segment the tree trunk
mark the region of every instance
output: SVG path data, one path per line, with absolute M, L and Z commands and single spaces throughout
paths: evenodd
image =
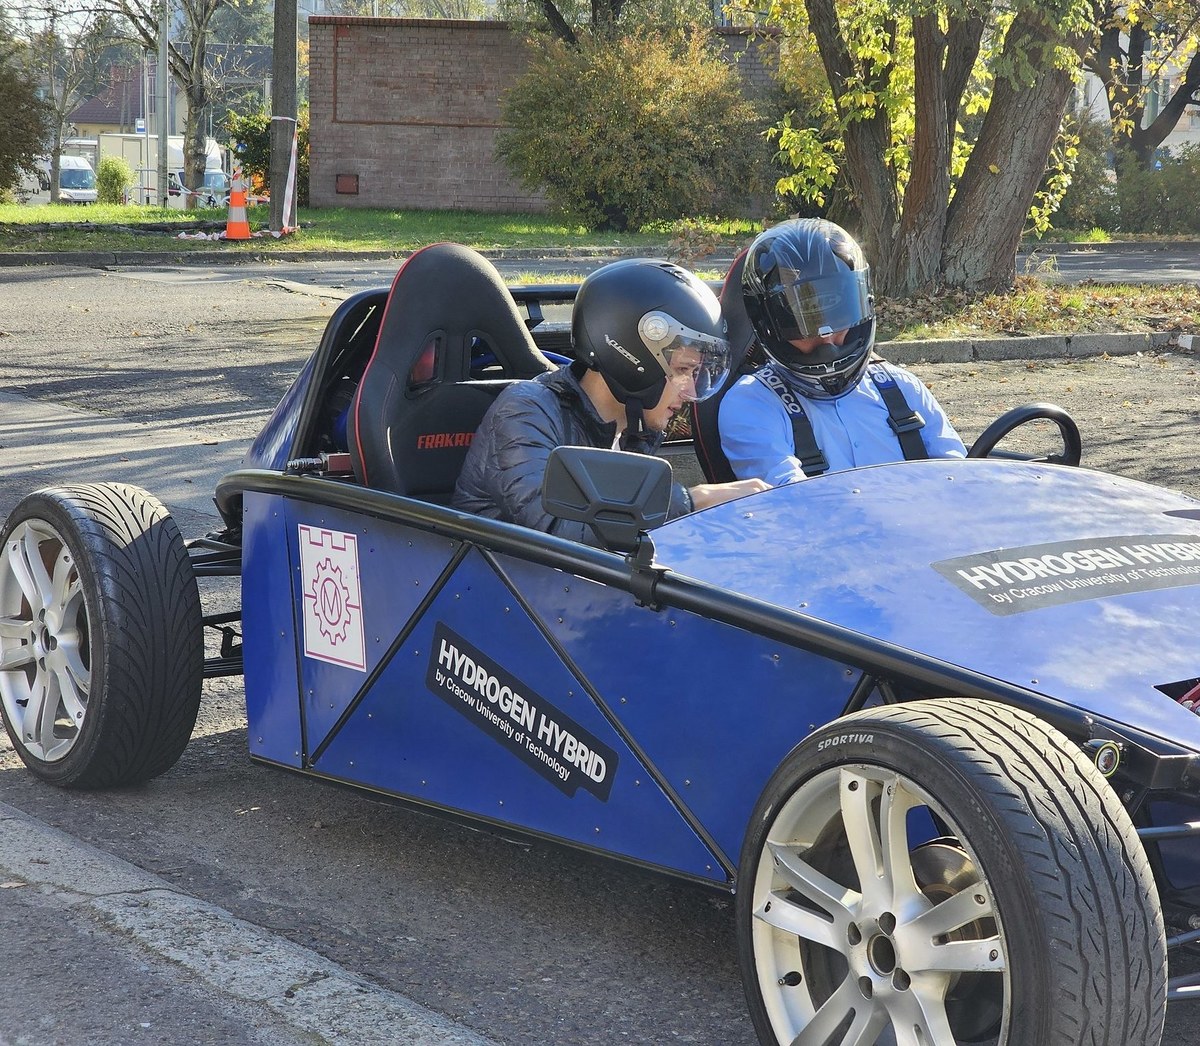
M 553 34 L 573 47 L 578 47 L 578 40 L 574 31 L 558 9 L 553 0 L 541 0 L 541 9 L 547 20 Z
M 1121 113 L 1127 117 L 1127 129 L 1117 134 L 1118 143 L 1115 151 L 1135 158 L 1138 168 L 1149 169 L 1153 150 L 1142 127 L 1145 114 L 1146 91 L 1148 86 L 1145 81 L 1145 53 L 1148 42 L 1147 34 L 1141 25 L 1133 25 L 1128 30 L 1127 58 L 1121 90 L 1116 94 L 1121 106 Z M 1120 143 L 1124 138 L 1124 149 Z
M 1104 90 L 1110 117 L 1114 123 L 1114 165 L 1118 178 L 1134 163 L 1134 151 L 1128 136 L 1115 129 L 1115 125 L 1121 118 L 1128 118 L 1134 126 L 1140 126 L 1143 114 L 1141 97 L 1131 92 L 1128 82 L 1129 75 L 1128 56 L 1122 45 L 1122 31 L 1112 4 L 1107 4 L 1097 15 L 1105 27 L 1100 33 L 1098 43 L 1085 61 L 1086 67 L 1099 78 Z
M 184 185 L 193 190 L 202 185 L 206 161 L 206 130 L 202 123 L 203 111 L 211 101 L 205 69 L 208 26 L 221 0 L 184 0 L 181 6 L 187 29 L 185 40 L 170 39 L 169 59 L 171 79 L 183 89 L 187 102 L 184 139 Z M 100 0 L 103 8 L 119 14 L 129 21 L 141 43 L 150 51 L 158 48 L 158 18 L 133 0 Z M 195 197 L 189 196 L 186 201 L 187 209 L 196 207 Z M 180 42 L 186 44 L 186 50 L 181 49 Z
M 965 92 L 969 84 L 980 49 L 983 35 L 987 27 L 987 18 L 978 10 L 967 10 L 960 16 L 950 16 L 948 24 L 945 61 L 946 105 L 947 133 L 951 142 L 955 139 L 955 131 Z
M 185 170 L 184 179 L 186 186 L 193 190 L 202 190 L 207 160 L 207 132 L 203 122 L 204 113 L 211 100 L 206 72 L 207 31 L 209 23 L 216 9 L 216 0 L 195 0 L 185 7 L 189 35 L 185 41 L 186 51 L 179 51 L 185 67 L 176 72 L 175 79 L 184 87 L 188 105 L 185 120 L 183 154 Z M 194 210 L 200 201 L 193 195 L 189 195 L 185 204 L 188 210 Z
M 60 202 L 59 187 L 59 178 L 61 166 L 61 157 L 62 139 L 61 126 L 53 133 L 51 144 L 49 203 L 56 203 Z
M 1101 35 L 1100 43 L 1087 65 L 1102 81 L 1110 113 L 1115 121 L 1124 118 L 1125 125 L 1114 130 L 1114 166 L 1119 180 L 1129 170 L 1151 169 L 1157 149 L 1174 128 L 1200 88 L 1200 51 L 1192 53 L 1179 85 L 1150 124 L 1144 127 L 1146 50 L 1151 43 L 1143 26 L 1130 27 L 1124 51 L 1122 47 L 1121 28 L 1110 6 L 1106 12 L 1106 22 L 1110 23 Z
M 899 218 L 899 204 L 894 173 L 885 160 L 891 145 L 890 122 L 884 108 L 880 105 L 873 116 L 855 119 L 846 126 L 843 137 L 846 167 L 863 225 L 860 234 L 869 255 L 875 259 L 890 257 L 897 237 Z M 805 0 L 811 30 L 815 36 L 838 112 L 843 113 L 843 99 L 849 83 L 856 71 L 842 36 L 834 0 Z
M 204 108 L 207 103 L 206 93 L 188 91 L 188 106 L 185 119 L 184 140 L 185 183 L 189 189 L 199 192 L 204 188 L 204 174 L 207 162 L 207 132 L 202 117 Z M 198 200 L 196 196 L 189 194 L 186 205 L 189 211 L 204 203 L 203 197 Z M 195 97 L 196 92 L 200 94 L 200 98 Z
M 1144 169 L 1149 169 L 1153 164 L 1155 153 L 1158 148 L 1179 122 L 1189 104 L 1194 104 L 1193 99 L 1200 87 L 1200 50 L 1192 55 L 1179 85 L 1148 127 L 1136 126 L 1133 136 L 1134 150 Z
M 942 254 L 951 188 L 951 151 L 958 115 L 987 21 L 978 14 L 949 19 L 943 33 L 936 11 L 913 16 L 915 95 L 915 121 L 912 164 L 898 233 L 887 255 L 876 258 L 876 288 L 882 295 L 909 297 L 921 292 L 936 290 L 942 283 Z
M 1064 41 L 1042 14 L 1027 12 L 1015 18 L 1004 41 L 1005 65 L 1021 57 L 1034 71 L 1031 83 L 1015 83 L 1011 77 L 998 76 L 980 134 L 950 205 L 941 268 L 946 285 L 974 292 L 1002 291 L 1012 287 L 1015 280 L 1015 257 L 1026 216 L 1044 172 L 1073 86 L 1073 70 L 1055 66 L 1054 49 L 1067 42 L 1080 59 L 1087 43 L 1082 39 Z
M 908 297 L 918 290 L 935 284 L 939 281 L 942 243 L 950 191 L 950 137 L 947 119 L 947 86 L 943 63 L 947 41 L 940 28 L 937 13 L 914 16 L 913 23 L 915 81 L 915 125 L 911 171 L 904 198 L 903 212 L 895 242 L 887 256 L 878 256 L 875 285 L 878 292 L 887 296 Z

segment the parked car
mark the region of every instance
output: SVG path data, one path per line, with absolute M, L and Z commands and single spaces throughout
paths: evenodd
M 97 202 L 97 192 L 95 172 L 88 161 L 80 157 L 63 155 L 60 159 L 59 180 L 59 202 L 85 204 Z
M 1200 500 L 1070 464 L 1079 434 L 1061 412 L 1040 406 L 1001 419 L 963 459 L 905 462 L 821 476 L 665 522 L 671 471 L 663 459 L 576 447 L 556 450 L 543 486 L 548 511 L 592 525 L 597 548 L 453 510 L 446 502 L 481 414 L 508 383 L 544 372 L 563 335 L 539 330 L 546 301 L 570 301 L 574 287 L 506 289 L 485 259 L 447 243 L 415 253 L 388 288 L 357 293 L 337 307 L 315 351 L 236 470 L 215 491 L 224 528 L 186 542 L 160 502 L 132 485 L 83 483 L 28 494 L 0 529 L 0 707 L 11 742 L 34 774 L 59 787 L 92 788 L 144 782 L 169 769 L 189 742 L 205 678 L 244 672 L 250 757 L 257 762 L 615 858 L 735 894 L 739 956 L 750 1013 L 762 1042 L 1031 1046 L 1155 1046 L 1168 1002 L 1197 994 L 1196 977 L 1167 978 L 1167 955 L 1199 937 L 1200 700 Z M 994 455 L 1006 429 L 1045 415 L 1064 433 L 1063 453 L 1032 460 Z M 241 613 L 204 613 L 197 579 L 241 574 Z

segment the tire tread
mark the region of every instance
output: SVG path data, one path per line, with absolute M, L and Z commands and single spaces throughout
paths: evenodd
M 1022 987 L 1010 998 L 1010 1029 L 1002 1046 L 1160 1046 L 1166 1010 L 1167 964 L 1161 908 L 1149 861 L 1126 810 L 1094 764 L 1063 733 L 1023 709 L 991 702 L 957 698 L 933 698 L 857 711 L 815 730 L 781 763 L 760 797 L 743 846 L 738 879 L 744 885 L 757 882 L 766 839 L 779 810 L 811 777 L 840 765 L 863 763 L 890 768 L 925 786 L 953 820 L 960 817 L 968 847 L 982 846 L 981 869 L 1004 899 L 998 911 L 1003 922 L 1007 911 L 1020 931 L 1009 928 L 1011 978 Z M 737 913 L 743 979 L 752 1016 L 763 1042 L 776 1041 L 760 988 L 752 935 L 754 888 L 738 890 Z M 857 728 L 871 740 L 822 750 L 824 736 Z
M 194 728 L 203 685 L 203 627 L 197 586 L 188 554 L 176 523 L 159 500 L 137 486 L 119 483 L 96 483 L 47 488 L 30 495 L 10 514 L 5 530 L 28 518 L 44 518 L 76 549 L 93 637 L 88 715 L 98 717 L 61 764 L 36 764 L 23 752 L 26 763 L 47 780 L 65 787 L 102 788 L 142 783 L 168 770 L 183 752 Z
M 1039 811 L 1041 817 L 1062 827 L 1061 833 L 1020 833 L 1028 872 L 1047 884 L 1039 889 L 1047 912 L 1067 931 L 1053 936 L 1067 946 L 1058 953 L 1069 956 L 1080 941 L 1086 964 L 1078 968 L 1059 960 L 1059 983 L 1073 1005 L 1056 1008 L 1054 1041 L 1093 1046 L 1159 1042 L 1165 1012 L 1166 964 L 1161 944 L 1163 934 L 1158 899 L 1149 864 L 1131 821 L 1112 793 L 1109 784 L 1064 735 L 1045 722 L 1013 708 L 986 702 L 940 700 L 892 707 L 877 713 L 878 717 L 915 724 L 936 714 L 941 723 L 958 727 L 942 738 L 960 757 L 981 767 L 992 762 L 1001 772 L 975 774 L 976 787 L 991 789 L 997 811 L 1008 820 L 1027 823 L 1023 808 Z M 1006 764 L 1001 754 L 1011 749 L 1021 757 Z M 1121 1001 L 1135 996 L 1142 1005 L 1128 1008 Z M 1136 941 L 1147 942 L 1140 950 L 1131 945 Z M 998 736 L 1006 745 L 991 743 Z

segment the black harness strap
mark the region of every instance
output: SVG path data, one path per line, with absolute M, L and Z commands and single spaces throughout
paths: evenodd
M 828 461 L 817 444 L 811 423 L 799 399 L 770 366 L 756 372 L 754 376 L 779 397 L 790 419 L 793 431 L 794 452 L 807 478 L 822 474 L 829 469 Z
M 928 458 L 928 452 L 920 433 L 925 423 L 921 415 L 909 406 L 901 388 L 882 365 L 873 362 L 868 372 L 880 393 L 889 414 L 888 423 L 897 437 L 905 460 L 922 460 Z M 793 431 L 794 452 L 806 476 L 810 477 L 822 474 L 829 469 L 828 461 L 816 442 L 811 422 L 799 398 L 770 367 L 756 372 L 754 376 L 779 397 L 790 419 Z
M 870 366 L 869 372 L 889 412 L 889 425 L 898 438 L 905 460 L 923 460 L 928 458 L 928 452 L 920 433 L 925 423 L 921 415 L 909 406 L 899 386 L 883 365 Z

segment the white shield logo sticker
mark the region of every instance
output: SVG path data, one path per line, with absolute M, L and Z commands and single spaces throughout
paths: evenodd
M 299 536 L 303 598 L 304 652 L 306 656 L 361 671 L 366 671 L 365 646 L 361 600 L 360 578 L 356 535 L 300 525 Z

